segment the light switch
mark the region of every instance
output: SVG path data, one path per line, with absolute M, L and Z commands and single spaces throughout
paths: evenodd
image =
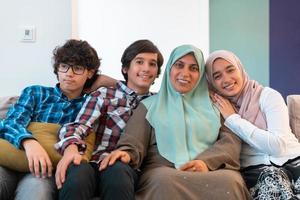
M 20 33 L 22 43 L 23 42 L 35 42 L 36 38 L 36 30 L 35 26 L 22 26 L 20 29 Z

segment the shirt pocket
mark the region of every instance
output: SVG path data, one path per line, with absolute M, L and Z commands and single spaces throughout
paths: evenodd
M 107 111 L 108 117 L 117 123 L 123 121 L 126 123 L 128 120 L 131 114 L 131 109 L 128 107 L 115 107 L 109 106 Z

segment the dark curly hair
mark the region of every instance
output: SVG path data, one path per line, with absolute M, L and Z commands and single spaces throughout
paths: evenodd
M 131 61 L 139 54 L 142 53 L 156 53 L 157 55 L 157 61 L 158 69 L 157 78 L 161 72 L 161 67 L 163 63 L 164 60 L 162 55 L 158 48 L 149 40 L 144 39 L 142 40 L 138 40 L 136 41 L 126 48 L 121 58 L 122 67 L 121 71 L 126 82 L 128 81 L 128 77 L 127 73 L 124 73 L 123 70 L 125 68 L 129 69 Z
M 86 41 L 71 39 L 66 41 L 66 43 L 62 46 L 57 46 L 53 51 L 53 64 L 54 72 L 57 76 L 58 74 L 58 68 L 60 63 L 64 63 L 68 64 L 70 63 L 86 67 L 89 70 L 95 70 L 95 72 L 91 79 L 87 80 L 84 86 L 84 89 L 90 87 L 94 82 L 97 79 L 98 75 L 97 73 L 101 63 L 97 53 L 95 49 Z

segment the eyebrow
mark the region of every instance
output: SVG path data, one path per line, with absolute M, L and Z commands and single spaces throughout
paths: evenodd
M 141 57 L 135 57 L 134 60 L 141 59 L 141 60 L 145 60 L 145 58 Z M 150 59 L 151 62 L 157 62 L 157 60 L 155 59 Z
M 230 68 L 235 67 L 233 64 L 229 64 L 231 65 L 226 66 L 226 69 Z
M 184 62 L 179 59 L 180 60 L 175 61 L 175 63 L 174 64 L 178 62 L 183 64 L 187 64 L 187 63 Z M 196 62 L 197 63 L 188 64 L 189 66 L 195 66 L 195 65 L 199 67 L 198 63 Z
M 227 67 L 226 65 L 226 70 L 232 68 L 236 67 L 235 66 L 231 64 L 230 63 Z M 220 73 L 221 72 L 217 71 L 212 74 L 213 76 Z
M 179 60 L 178 60 L 174 62 L 174 64 L 179 62 L 180 63 L 185 63 L 183 61 Z

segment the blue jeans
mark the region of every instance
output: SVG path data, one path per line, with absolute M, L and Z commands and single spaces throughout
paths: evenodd
M 21 200 L 29 199 L 42 200 L 51 200 L 56 199 L 57 195 L 57 191 L 54 176 L 50 178 L 35 178 L 32 174 L 28 173 L 22 173 L 11 170 L 0 166 L 0 200 L 8 200 L 12 199 Z

